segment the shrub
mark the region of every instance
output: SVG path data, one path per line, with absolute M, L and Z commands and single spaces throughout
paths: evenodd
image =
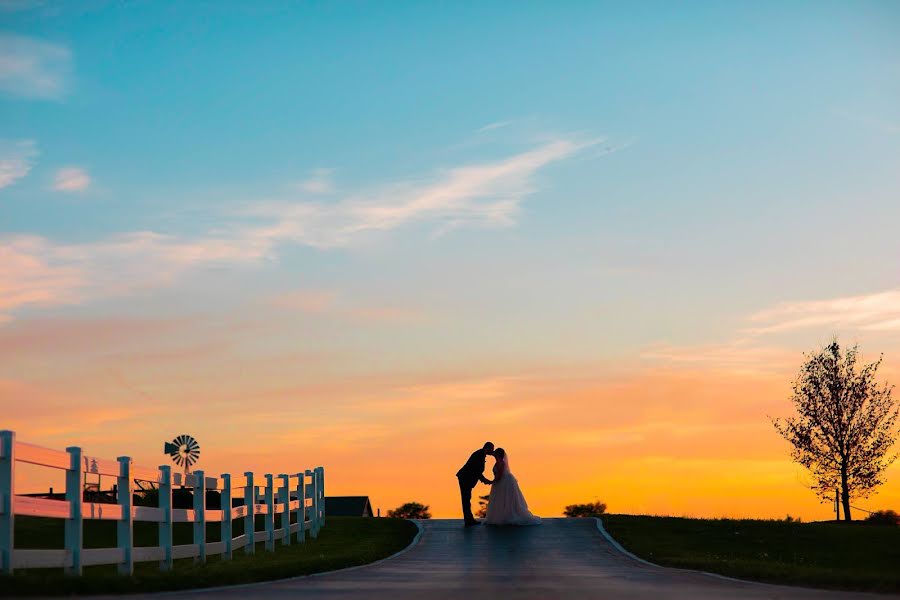
M 607 506 L 606 504 L 598 501 L 590 503 L 569 505 L 565 507 L 564 514 L 567 517 L 573 518 L 584 517 L 597 517 L 605 514 Z
M 893 510 L 882 510 L 870 514 L 865 520 L 865 522 L 876 525 L 900 526 L 900 514 L 899 514 Z
M 476 518 L 486 518 L 488 505 L 490 496 L 488 495 L 478 496 L 479 507 L 475 514 Z
M 431 515 L 429 511 L 429 506 L 416 502 L 408 502 L 397 508 L 388 511 L 386 515 L 390 518 L 415 519 L 430 519 Z

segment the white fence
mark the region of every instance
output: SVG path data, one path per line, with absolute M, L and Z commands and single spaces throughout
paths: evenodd
M 228 560 L 240 547 L 248 554 L 255 553 L 255 542 L 264 541 L 266 550 L 274 552 L 276 541 L 289 546 L 294 535 L 297 543 L 304 543 L 307 530 L 313 539 L 324 525 L 324 469 L 320 467 L 291 474 L 265 475 L 265 486 L 256 486 L 253 472 L 245 472 L 245 486 L 233 486 L 230 473 L 208 478 L 201 469 L 184 476 L 167 466 L 151 469 L 134 466 L 129 457 L 120 457 L 115 461 L 85 456 L 79 447 L 69 447 L 63 452 L 16 441 L 14 431 L 0 431 L 0 573 L 11 574 L 15 569 L 63 567 L 68 574 L 79 575 L 85 565 L 117 564 L 120 574 L 132 574 L 135 562 L 158 561 L 161 570 L 172 570 L 174 560 L 193 557 L 196 562 L 205 563 L 207 556 L 221 554 Z M 64 549 L 39 550 L 13 548 L 16 514 L 65 519 Z M 66 470 L 65 501 L 15 495 L 15 466 L 19 462 Z M 83 523 L 85 519 L 117 520 L 117 548 L 83 548 Z M 117 504 L 83 502 L 85 473 L 117 477 Z M 159 544 L 152 547 L 135 547 L 133 543 L 133 524 L 136 520 L 159 523 Z M 159 507 L 133 506 L 134 480 L 156 483 L 159 491 Z M 193 492 L 193 509 L 173 509 L 172 496 L 173 486 L 190 487 Z M 173 545 L 173 522 L 193 523 L 193 544 Z M 206 523 L 221 523 L 221 542 L 206 542 Z M 206 508 L 206 490 L 220 490 L 221 510 Z M 232 524 L 242 517 L 244 521 L 244 534 L 233 538 Z M 264 515 L 265 528 L 259 531 L 255 529 L 255 515 Z M 244 497 L 244 505 L 232 507 L 232 499 Z M 281 528 L 275 529 L 275 513 L 281 514 Z M 291 514 L 296 515 L 296 523 L 291 523 Z

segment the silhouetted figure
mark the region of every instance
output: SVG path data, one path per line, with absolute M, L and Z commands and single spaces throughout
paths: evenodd
M 543 521 L 529 510 L 527 502 L 519 486 L 518 481 L 510 470 L 508 456 L 503 448 L 497 448 L 494 452 L 495 464 L 493 468 L 494 477 L 484 522 L 488 525 L 539 525 Z
M 457 473 L 460 489 L 464 520 L 466 526 L 477 525 L 481 523 L 474 518 L 471 509 L 471 501 L 472 491 L 476 484 L 480 481 L 487 485 L 493 484 L 482 475 L 485 467 L 486 456 L 494 454 L 494 444 L 487 441 L 482 448 L 474 452 L 465 464 Z

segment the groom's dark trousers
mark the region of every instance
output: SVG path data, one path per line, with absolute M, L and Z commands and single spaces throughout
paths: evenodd
M 472 492 L 477 480 L 471 483 L 459 478 L 459 482 L 462 505 L 462 509 L 465 522 L 469 523 L 475 521 L 471 508 L 471 502 Z
M 457 473 L 457 477 L 459 482 L 463 515 L 466 523 L 470 523 L 476 521 L 471 510 L 471 501 L 472 491 L 479 480 L 486 481 L 483 476 L 486 458 L 485 450 L 481 449 L 474 452 L 463 467 Z

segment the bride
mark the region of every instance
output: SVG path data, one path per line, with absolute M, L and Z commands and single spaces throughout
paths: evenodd
M 493 468 L 494 479 L 491 489 L 486 517 L 484 522 L 489 525 L 536 525 L 541 523 L 541 519 L 530 512 L 526 501 L 520 489 L 516 477 L 510 472 L 508 458 L 503 448 L 497 448 L 494 452 L 495 464 Z

